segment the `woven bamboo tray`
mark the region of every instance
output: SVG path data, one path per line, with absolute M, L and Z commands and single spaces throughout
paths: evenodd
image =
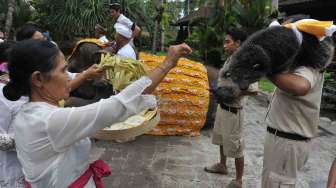
M 147 111 L 134 116 L 142 116 L 141 117 L 146 119 L 144 122 L 138 125 L 128 128 L 128 125 L 124 122 L 127 122 L 127 120 L 122 123 L 118 123 L 118 128 L 116 129 L 111 130 L 111 128 L 106 128 L 97 132 L 93 137 L 93 138 L 103 140 L 110 140 L 108 141 L 117 140 L 122 140 L 136 137 L 137 136 L 141 135 L 150 131 L 159 123 L 160 119 L 160 115 L 158 109 L 157 107 L 156 109 Z

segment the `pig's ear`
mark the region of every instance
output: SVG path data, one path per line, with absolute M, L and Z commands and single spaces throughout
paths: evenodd
M 270 58 L 268 54 L 264 49 L 262 46 L 258 45 L 249 45 L 246 50 L 248 50 L 251 56 L 252 59 L 253 57 L 255 64 L 254 63 L 253 68 L 268 67 L 270 64 L 271 59 Z

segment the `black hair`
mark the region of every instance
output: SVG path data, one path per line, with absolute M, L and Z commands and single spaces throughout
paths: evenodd
M 41 32 L 41 30 L 36 26 L 32 24 L 28 24 L 24 26 L 17 32 L 16 37 L 17 41 L 28 40 L 26 39 L 31 39 L 35 32 Z
M 30 82 L 32 73 L 36 71 L 40 71 L 44 76 L 48 76 L 51 71 L 56 67 L 56 59 L 60 51 L 57 46 L 52 43 L 48 41 L 42 41 L 30 39 L 19 42 L 13 47 L 9 55 L 9 63 L 8 65 L 10 81 L 3 89 L 3 93 L 6 98 L 13 101 L 18 100 L 22 96 L 29 96 L 31 93 L 31 84 Z
M 118 3 L 111 3 L 110 5 L 109 3 L 109 8 L 119 12 L 121 11 L 121 5 Z
M 245 41 L 248 36 L 247 32 L 242 28 L 229 28 L 226 32 L 226 34 L 231 36 L 234 41 L 238 41 L 239 40 L 242 44 Z
M 0 63 L 3 62 L 7 62 L 8 60 L 8 56 L 11 49 L 15 44 L 16 42 L 14 41 L 8 40 L 2 43 L 0 43 Z

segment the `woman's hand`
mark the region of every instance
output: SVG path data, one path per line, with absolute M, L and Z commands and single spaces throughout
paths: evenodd
M 98 64 L 94 64 L 82 73 L 87 80 L 90 79 L 98 78 L 103 76 L 104 72 L 104 69 L 99 68 L 97 65 Z
M 88 80 L 91 80 L 97 78 L 102 78 L 105 72 L 104 69 L 98 67 L 97 64 L 95 64 L 93 65 L 81 73 L 77 75 L 76 76 L 73 80 L 70 81 L 70 86 L 72 91 L 73 91 L 78 88 L 81 84 Z
M 152 93 L 157 86 L 163 79 L 168 73 L 170 70 L 176 66 L 178 61 L 180 57 L 190 54 L 192 51 L 190 47 L 187 44 L 183 43 L 184 44 L 174 45 L 169 47 L 167 55 L 163 63 L 156 67 L 148 76 L 152 81 L 151 85 L 145 89 L 144 94 L 147 94 Z
M 165 61 L 166 65 L 168 65 L 170 69 L 176 66 L 179 59 L 180 58 L 183 56 L 188 55 L 193 52 L 192 51 L 192 50 L 187 44 L 183 43 L 178 45 L 173 45 L 169 47 L 167 55 Z

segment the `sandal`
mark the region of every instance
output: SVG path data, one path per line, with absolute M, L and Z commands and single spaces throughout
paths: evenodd
M 215 173 L 227 175 L 228 173 L 227 168 L 223 165 L 219 163 L 217 163 L 211 166 L 207 167 L 204 168 L 205 171 L 211 173 Z

